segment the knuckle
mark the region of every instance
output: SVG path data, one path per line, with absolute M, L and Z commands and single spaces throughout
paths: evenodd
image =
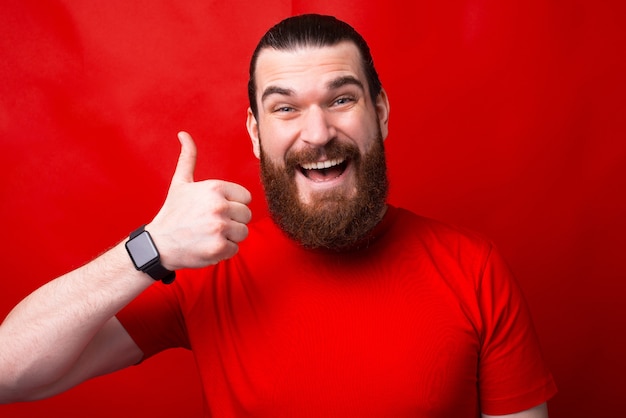
M 215 251 L 214 256 L 217 260 L 224 260 L 230 258 L 235 255 L 238 251 L 238 246 L 232 242 L 225 239 L 220 241 L 220 243 L 215 247 Z
M 222 236 L 227 229 L 227 223 L 226 221 L 222 219 L 217 219 L 212 225 L 213 233 Z
M 229 206 L 227 201 L 223 199 L 217 199 L 213 201 L 213 204 L 212 209 L 215 214 L 221 215 L 228 211 Z

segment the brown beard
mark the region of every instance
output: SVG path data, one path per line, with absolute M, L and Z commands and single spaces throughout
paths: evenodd
M 295 181 L 295 173 L 303 163 L 316 161 L 322 149 L 309 148 L 298 152 L 288 152 L 285 158 L 285 167 L 280 167 L 271 162 L 261 148 L 261 175 L 270 214 L 276 224 L 291 238 L 308 248 L 323 248 L 340 251 L 352 248 L 361 244 L 364 238 L 380 220 L 385 208 L 388 188 L 384 148 L 381 133 L 367 154 L 361 155 L 357 147 L 351 144 L 342 144 L 333 139 L 323 149 L 323 154 L 329 159 L 343 157 L 353 165 L 356 172 L 356 196 L 348 197 L 339 191 L 320 192 L 313 196 L 313 202 L 306 204 L 300 200 Z

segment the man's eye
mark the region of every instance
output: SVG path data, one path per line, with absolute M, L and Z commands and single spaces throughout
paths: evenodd
M 288 106 L 281 106 L 274 109 L 275 114 L 276 113 L 285 113 L 292 112 L 293 110 L 293 108 Z
M 354 98 L 348 96 L 344 96 L 339 98 L 333 102 L 337 105 L 343 105 L 354 101 Z

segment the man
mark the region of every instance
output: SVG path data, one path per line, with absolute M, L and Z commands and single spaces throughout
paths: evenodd
M 389 101 L 375 71 L 367 44 L 350 26 L 329 16 L 307 15 L 285 19 L 267 32 L 255 50 L 250 67 L 248 130 L 257 157 L 272 219 L 250 224 L 249 192 L 239 185 L 216 180 L 193 182 L 196 148 L 189 134 L 179 133 L 182 149 L 165 203 L 152 222 L 92 262 L 45 285 L 19 304 L 0 327 L 0 402 L 40 399 L 57 394 L 87 379 L 127 367 L 170 347 L 184 347 L 194 351 L 204 390 L 207 416 L 470 417 L 486 416 L 547 417 L 546 402 L 555 392 L 554 382 L 543 364 L 529 315 L 520 292 L 494 247 L 483 238 L 386 205 L 387 184 L 383 143 L 388 133 Z

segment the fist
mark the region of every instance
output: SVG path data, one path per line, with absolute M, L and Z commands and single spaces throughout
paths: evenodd
M 150 232 L 161 255 L 161 262 L 167 269 L 174 270 L 185 268 L 198 268 L 213 264 L 237 254 L 239 243 L 247 237 L 248 231 L 247 224 L 251 218 L 251 212 L 247 205 L 251 202 L 251 196 L 248 190 L 237 184 L 219 180 L 194 181 L 194 173 L 197 156 L 196 144 L 188 133 L 181 131 L 178 135 L 181 146 L 181 151 L 165 202 L 156 216 L 145 228 Z

